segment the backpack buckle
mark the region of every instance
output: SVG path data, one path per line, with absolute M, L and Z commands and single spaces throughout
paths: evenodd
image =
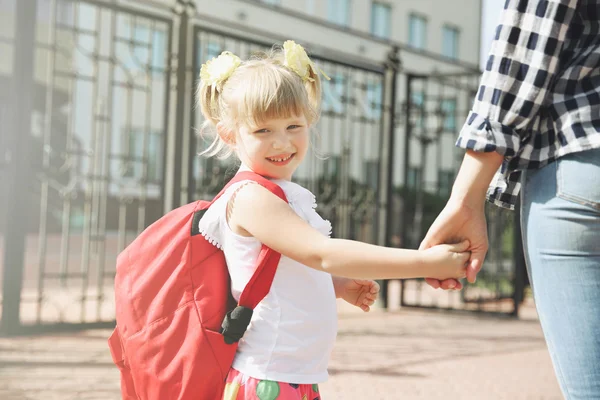
M 222 327 L 221 331 L 227 344 L 232 344 L 239 341 L 245 333 L 253 315 L 253 310 L 243 306 L 238 306 L 227 313 L 222 323 Z

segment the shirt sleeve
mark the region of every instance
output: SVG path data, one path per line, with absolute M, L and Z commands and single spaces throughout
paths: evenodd
M 518 153 L 523 140 L 527 138 L 534 127 L 541 108 L 551 99 L 551 87 L 559 71 L 561 59 L 565 57 L 562 51 L 569 27 L 575 15 L 577 0 L 507 0 L 495 36 L 485 70 L 482 76 L 476 99 L 458 138 L 456 145 L 461 148 L 487 152 L 495 151 L 507 158 L 512 158 Z

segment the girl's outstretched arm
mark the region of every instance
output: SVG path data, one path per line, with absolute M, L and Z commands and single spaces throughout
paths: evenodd
M 312 268 L 340 276 L 357 279 L 399 279 L 425 277 L 441 279 L 465 277 L 465 262 L 469 259 L 468 242 L 455 245 L 439 245 L 425 251 L 389 248 L 349 240 L 328 238 L 312 227 L 297 215 L 288 204 L 258 184 L 246 184 L 230 200 L 229 225 L 234 232 L 246 236 L 251 236 L 280 253 Z

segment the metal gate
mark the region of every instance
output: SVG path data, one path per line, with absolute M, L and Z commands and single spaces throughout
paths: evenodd
M 148 0 L 9 0 L 11 20 L 0 11 L 0 47 L 12 56 L 0 59 L 0 81 L 7 90 L 0 90 L 0 172 L 1 182 L 0 256 L 4 262 L 0 332 L 7 334 L 61 327 L 111 326 L 114 322 L 113 282 L 116 256 L 137 234 L 167 211 L 194 199 L 212 197 L 236 170 L 234 163 L 197 157 L 208 143 L 198 135 L 203 119 L 194 104 L 194 94 L 201 63 L 227 49 L 245 58 L 284 39 L 245 27 L 214 26 L 199 17 L 192 0 L 174 0 L 170 3 Z M 333 222 L 334 236 L 399 247 L 415 248 L 448 196 L 461 151 L 451 152 L 459 121 L 467 114 L 479 77 L 469 74 L 419 76 L 401 72 L 397 47 L 390 47 L 388 58 L 381 63 L 313 53 L 314 60 L 332 79 L 323 83 L 323 112 L 313 140 L 313 148 L 294 178 L 318 196 L 321 214 Z M 420 281 L 403 282 L 402 305 L 470 309 L 494 309 L 504 297 L 516 296 L 514 257 L 510 242 L 512 220 L 497 210 L 490 212 L 490 243 L 499 245 L 491 250 L 477 285 L 460 292 L 430 294 Z
M 5 243 L 1 331 L 5 333 L 114 325 L 113 285 L 116 256 L 137 234 L 167 211 L 193 199 L 212 197 L 235 170 L 234 164 L 196 156 L 207 144 L 196 135 L 203 121 L 194 104 L 194 89 L 201 64 L 226 48 L 245 58 L 257 50 L 266 50 L 279 39 L 250 32 L 252 39 L 233 32 L 206 29 L 196 18 L 192 1 L 178 0 L 171 9 L 150 1 L 82 0 L 35 0 L 32 4 L 14 1 L 17 35 L 4 41 L 15 46 L 13 95 L 19 87 L 28 90 L 21 98 L 36 100 L 24 107 L 8 130 L 8 149 L 21 161 L 10 164 L 5 176 L 18 184 L 13 197 L 3 195 L 8 210 L 2 230 Z M 314 147 L 295 178 L 319 196 L 322 213 L 334 223 L 336 236 L 383 244 L 386 220 L 386 182 L 388 152 L 385 143 L 391 134 L 391 92 L 384 97 L 384 87 L 395 79 L 396 70 L 377 63 L 354 63 L 317 55 L 313 58 L 333 79 L 324 82 L 323 116 L 316 130 Z M 1 117 L 12 114 L 16 106 L 3 100 Z
M 475 97 L 478 87 L 479 75 L 472 74 L 432 75 L 425 76 L 408 74 L 407 79 L 405 138 L 404 179 L 406 183 L 402 194 L 403 208 L 403 227 L 412 227 L 403 231 L 402 241 L 408 248 L 417 248 L 435 219 L 446 203 L 464 153 L 462 149 L 448 150 L 454 148 L 454 142 Z M 461 292 L 434 291 L 422 280 L 408 280 L 402 282 L 401 304 L 405 306 L 468 310 L 517 314 L 524 290 L 524 269 L 518 221 L 515 213 L 487 204 L 486 209 L 490 247 L 483 268 L 479 273 L 475 284 L 467 284 Z
M 45 325 L 110 325 L 114 319 L 113 285 L 116 256 L 132 238 L 163 213 L 164 195 L 164 150 L 166 141 L 170 51 L 173 20 L 122 6 L 114 2 L 51 0 L 37 0 L 30 2 L 16 2 L 16 42 L 15 73 L 25 65 L 35 65 L 21 81 L 31 91 L 23 96 L 34 100 L 29 106 L 30 124 L 24 115 L 8 134 L 21 136 L 13 156 L 21 159 L 21 168 L 12 171 L 15 180 L 29 182 L 14 193 L 17 198 L 6 197 L 14 210 L 28 210 L 17 221 L 8 215 L 5 227 L 4 276 L 2 330 L 9 333 L 27 326 L 43 329 Z M 16 235 L 10 230 L 14 223 L 24 226 Z M 14 248 L 7 243 L 20 241 L 23 246 Z M 31 43 L 22 43 L 31 36 Z

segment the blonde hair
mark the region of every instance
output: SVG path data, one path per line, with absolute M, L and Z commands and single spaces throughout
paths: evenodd
M 321 90 L 320 78 L 315 70 L 308 68 L 308 78 L 304 79 L 291 69 L 284 65 L 284 55 L 282 49 L 274 49 L 267 53 L 261 53 L 248 60 L 241 63 L 217 91 L 211 84 L 203 80 L 199 82 L 197 92 L 197 103 L 205 119 L 200 133 L 204 133 L 207 128 L 213 127 L 222 122 L 228 130 L 235 131 L 242 125 L 256 126 L 270 119 L 304 115 L 309 125 L 316 123 L 320 114 Z M 208 156 L 218 156 L 223 159 L 228 158 L 233 152 L 229 145 L 216 133 L 211 145 L 200 154 Z

